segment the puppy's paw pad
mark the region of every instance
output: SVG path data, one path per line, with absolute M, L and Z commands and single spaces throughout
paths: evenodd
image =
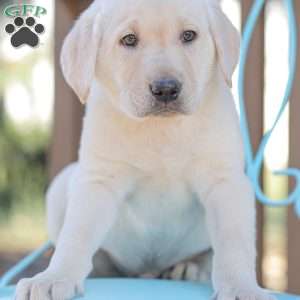
M 17 286 L 15 296 L 15 300 L 69 300 L 78 295 L 83 295 L 83 286 L 75 281 L 66 279 L 58 279 L 53 276 L 49 276 L 42 274 L 40 274 L 35 277 L 31 279 L 24 279 L 19 282 Z
M 259 288 L 255 289 L 246 290 L 248 289 L 243 290 L 233 289 L 223 290 L 218 292 L 213 296 L 212 300 L 276 300 L 276 297 L 273 296 L 263 289 Z

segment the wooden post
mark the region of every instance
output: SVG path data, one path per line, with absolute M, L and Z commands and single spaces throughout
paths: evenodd
M 52 142 L 50 153 L 50 176 L 51 178 L 57 174 L 62 168 L 71 162 L 76 160 L 78 151 L 81 128 L 83 110 L 83 106 L 79 102 L 76 96 L 67 85 L 63 77 L 60 66 L 60 53 L 63 41 L 68 32 L 73 24 L 76 15 L 77 7 L 74 0 L 73 3 L 73 10 L 62 1 L 56 1 L 55 28 L 55 97 L 54 124 Z
M 292 293 L 300 294 L 300 224 L 300 220 L 296 217 L 294 209 L 291 207 L 288 211 L 288 291 Z M 300 110 L 300 58 L 298 54 L 297 71 L 294 89 L 290 105 L 290 166 L 295 167 L 300 169 L 300 116 L 299 118 Z M 300 47 L 300 17 L 299 13 L 297 14 L 298 24 L 298 43 Z M 295 9 L 296 12 L 300 11 L 300 1 L 294 1 Z M 291 189 L 294 189 L 294 182 L 290 182 Z
M 80 12 L 81 12 L 94 0 L 58 0 L 62 3 L 63 3 L 74 17 L 80 14 Z
M 259 20 L 254 33 L 251 46 L 249 50 L 248 62 L 246 70 L 245 83 L 245 101 L 252 143 L 253 148 L 256 150 L 260 144 L 263 133 L 263 119 L 264 111 L 263 107 L 264 99 L 264 16 L 262 15 Z M 257 274 L 259 283 L 262 284 L 262 270 L 263 246 L 263 235 L 264 213 L 264 209 L 262 205 L 258 203 L 257 206 L 257 250 L 258 254 L 257 259 Z M 241 0 L 242 12 L 242 24 L 244 28 L 245 21 L 248 15 L 253 2 L 252 0 Z

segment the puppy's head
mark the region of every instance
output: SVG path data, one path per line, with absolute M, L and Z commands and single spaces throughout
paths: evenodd
M 110 94 L 114 105 L 129 116 L 141 118 L 153 115 L 191 114 L 197 110 L 209 82 L 221 78 L 230 86 L 232 74 L 238 61 L 239 45 L 239 38 L 238 33 L 223 13 L 217 0 L 106 0 L 96 0 L 77 22 L 65 41 L 62 53 L 62 65 L 64 74 L 68 82 L 78 95 L 82 102 L 86 102 L 93 82 L 95 81 Z M 222 77 L 216 76 L 217 72 L 221 73 Z

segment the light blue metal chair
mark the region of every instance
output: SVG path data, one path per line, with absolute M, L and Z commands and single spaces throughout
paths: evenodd
M 241 117 L 241 126 L 244 140 L 246 156 L 247 168 L 246 172 L 252 181 L 259 201 L 266 205 L 275 206 L 284 206 L 294 204 L 296 213 L 300 218 L 300 170 L 295 169 L 291 169 L 275 172 L 276 175 L 290 176 L 294 176 L 297 183 L 296 187 L 288 197 L 279 201 L 273 201 L 265 196 L 260 186 L 259 176 L 261 171 L 263 161 L 263 157 L 266 146 L 272 134 L 288 103 L 292 88 L 296 69 L 297 47 L 297 27 L 293 4 L 293 0 L 285 0 L 286 7 L 288 12 L 290 35 L 290 73 L 283 101 L 273 126 L 264 136 L 256 155 L 253 154 L 249 133 L 244 103 L 244 75 L 248 50 L 254 28 L 258 18 L 265 4 L 266 0 L 255 0 L 244 29 L 241 53 L 239 84 L 239 93 Z M 110 300 L 153 300 L 171 300 L 175 299 L 194 300 L 208 300 L 212 295 L 212 288 L 207 285 L 201 285 L 194 283 L 159 280 L 113 279 L 103 279 L 95 280 L 89 279 L 86 283 L 86 293 L 83 299 L 88 300 L 97 300 L 101 299 Z M 49 242 L 25 258 L 3 276 L 0 281 L 0 300 L 7 300 L 12 299 L 14 292 L 14 286 L 9 286 L 9 283 L 19 274 L 27 268 L 52 246 Z M 281 294 L 273 294 L 280 300 L 300 300 L 300 296 Z
M 149 300 L 208 300 L 212 297 L 212 290 L 210 286 L 187 282 L 181 282 L 157 280 L 144 280 L 122 279 L 102 279 L 100 280 L 88 280 L 86 284 L 86 294 L 84 298 L 77 298 L 84 300 Z M 1 292 L 0 297 L 1 300 L 12 300 L 11 297 L 14 291 L 14 287 L 8 287 Z M 290 295 L 278 294 L 274 293 L 278 300 L 299 300 L 300 297 Z

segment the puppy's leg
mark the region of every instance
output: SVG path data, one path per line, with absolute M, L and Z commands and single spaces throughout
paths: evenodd
M 47 213 L 47 223 L 48 233 L 51 241 L 56 244 L 64 222 L 68 202 L 67 191 L 70 179 L 75 171 L 78 165 L 79 164 L 75 163 L 68 166 L 54 179 L 49 188 L 46 195 Z
M 67 300 L 83 292 L 83 281 L 92 269 L 92 258 L 94 254 L 100 246 L 116 218 L 118 210 L 119 202 L 112 190 L 101 184 L 95 184 L 83 182 L 76 182 L 71 193 L 65 220 L 62 230 L 59 237 L 54 255 L 47 270 L 31 279 L 27 279 L 21 280 L 17 286 L 16 293 L 16 300 L 25 300 L 29 299 L 42 300 Z
M 200 254 L 192 258 L 185 261 L 181 262 L 169 269 L 163 272 L 160 277 L 164 279 L 193 281 L 204 283 L 210 282 L 211 278 L 212 260 L 212 250 Z
M 221 300 L 230 299 L 249 300 L 247 299 L 263 300 L 272 298 L 263 289 L 259 288 L 256 280 L 255 265 L 256 256 L 255 245 L 255 199 L 252 188 L 248 179 L 243 173 L 229 175 L 221 182 L 216 185 L 204 201 L 206 212 L 208 228 L 214 252 L 213 267 L 213 283 L 216 293 L 216 299 Z
M 56 244 L 63 225 L 67 208 L 68 201 L 67 192 L 69 181 L 78 166 L 78 163 L 74 163 L 65 168 L 54 180 L 50 186 L 47 192 L 46 198 L 47 208 L 47 221 L 48 233 L 51 240 L 54 244 Z M 120 277 L 123 275 L 117 268 L 107 253 L 100 249 L 96 253 L 93 258 L 93 270 L 90 276 L 94 278 L 105 277 Z

